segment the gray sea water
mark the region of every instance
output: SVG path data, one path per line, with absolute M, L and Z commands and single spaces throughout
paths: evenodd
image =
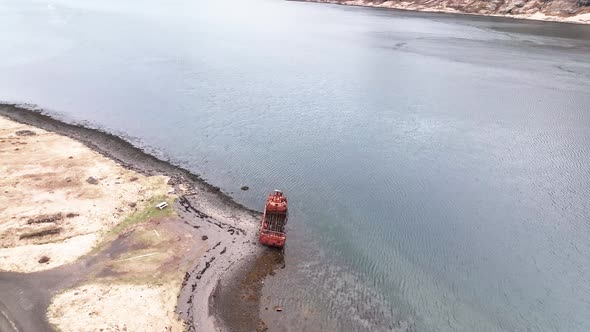
M 285 268 L 265 281 L 262 315 L 272 331 L 360 330 L 475 331 L 590 331 L 590 26 L 453 15 L 418 13 L 272 0 L 215 1 L 5 0 L 0 2 L 0 100 L 35 104 L 69 121 L 84 123 L 124 136 L 152 152 L 196 172 L 249 207 L 262 209 L 265 193 L 279 187 L 288 194 L 291 210 Z M 271 309 L 274 305 L 285 306 L 280 314 Z M 250 191 L 238 190 L 248 184 Z

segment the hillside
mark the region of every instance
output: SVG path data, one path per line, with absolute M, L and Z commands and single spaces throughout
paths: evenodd
M 582 23 L 590 23 L 590 0 L 307 0 L 314 2 L 323 2 L 347 5 L 377 7 L 425 11 L 460 13 L 501 16 L 542 20 Z

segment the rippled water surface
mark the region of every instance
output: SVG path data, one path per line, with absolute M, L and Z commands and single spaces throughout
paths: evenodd
M 285 269 L 266 280 L 262 313 L 271 328 L 278 330 L 346 330 L 489 331 L 590 331 L 590 26 L 380 10 L 269 0 L 219 1 L 143 1 L 5 0 L 0 3 L 0 100 L 34 103 L 72 121 L 84 122 L 122 135 L 200 174 L 250 207 L 261 208 L 265 193 L 277 187 L 288 193 L 292 208 Z M 280 315 L 271 309 L 277 304 L 286 308 Z M 243 184 L 251 187 L 246 193 L 238 190 Z

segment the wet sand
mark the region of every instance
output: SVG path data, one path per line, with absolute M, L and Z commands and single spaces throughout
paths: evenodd
M 274 270 L 284 268 L 284 257 L 282 251 L 274 248 L 265 248 L 262 254 L 250 259 L 230 278 L 219 280 L 211 299 L 210 304 L 212 311 L 217 313 L 222 320 L 226 330 L 231 331 L 255 331 L 260 332 L 267 331 L 268 327 L 263 320 L 259 318 L 259 314 L 261 302 L 262 290 L 265 278 L 270 275 L 274 275 Z M 282 310 L 282 308 L 267 308 L 262 310 Z
M 173 190 L 172 214 L 122 229 L 119 234 L 111 234 L 98 249 L 76 261 L 44 271 L 30 273 L 0 272 L 0 308 L 7 319 L 0 318 L 0 326 L 13 326 L 18 330 L 50 331 L 53 323 L 75 328 L 81 323 L 98 330 L 100 326 L 91 326 L 119 311 L 131 302 L 142 301 L 124 298 L 135 293 L 131 290 L 118 292 L 112 284 L 124 282 L 136 285 L 150 285 L 152 294 L 156 287 L 160 293 L 177 294 L 175 311 L 185 324 L 183 328 L 175 324 L 163 326 L 167 330 L 187 329 L 191 331 L 235 330 L 253 327 L 264 331 L 264 324 L 259 320 L 258 307 L 262 281 L 277 265 L 277 252 L 261 247 L 256 240 L 259 212 L 242 207 L 218 189 L 188 171 L 149 155 L 119 137 L 96 130 L 61 122 L 43 114 L 12 105 L 0 105 L 0 115 L 11 120 L 72 138 L 125 168 L 146 176 L 165 176 Z M 95 310 L 84 314 L 90 316 L 76 323 L 76 311 L 83 307 L 100 307 L 101 303 L 90 303 L 95 296 L 79 296 L 85 291 L 106 295 L 114 311 Z M 108 328 L 137 328 L 139 323 L 130 320 L 128 326 L 104 325 Z M 69 321 L 58 320 L 60 316 L 71 317 Z M 236 291 L 241 295 L 238 300 L 233 297 Z M 45 315 L 49 307 L 49 319 Z

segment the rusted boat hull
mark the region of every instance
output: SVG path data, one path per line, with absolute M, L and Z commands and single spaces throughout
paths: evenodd
M 259 242 L 262 244 L 273 247 L 281 248 L 285 245 L 286 237 L 286 236 L 275 235 L 271 234 L 266 234 L 261 232 L 259 239 Z
M 261 222 L 260 229 L 259 242 L 264 245 L 281 248 L 285 245 L 286 239 L 285 225 L 286 225 L 288 217 L 288 205 L 286 197 L 281 191 L 275 189 L 274 193 L 269 195 L 266 202 L 265 208 Z

